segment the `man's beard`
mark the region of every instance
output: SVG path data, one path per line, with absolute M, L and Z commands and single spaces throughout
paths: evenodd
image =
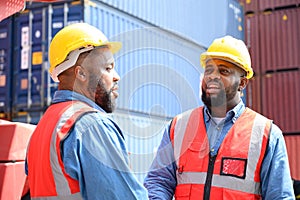
M 106 89 L 104 84 L 101 78 L 99 79 L 95 88 L 94 83 L 95 85 L 96 76 L 92 76 L 89 83 L 89 89 L 93 91 L 90 92 L 93 92 L 95 96 L 95 103 L 102 108 L 105 112 L 110 113 L 111 113 L 115 110 L 116 104 L 115 99 L 112 98 L 113 95 L 112 94 L 113 88 L 116 84 L 116 83 L 114 84 L 112 88 L 111 88 L 108 90 Z
M 238 90 L 239 84 L 239 82 L 235 82 L 231 87 L 224 88 L 226 89 L 220 91 L 220 93 L 219 93 L 214 96 L 207 96 L 207 95 L 203 88 L 202 89 L 202 94 L 201 98 L 204 104 L 208 107 L 216 107 L 224 105 L 228 102 L 234 98 Z

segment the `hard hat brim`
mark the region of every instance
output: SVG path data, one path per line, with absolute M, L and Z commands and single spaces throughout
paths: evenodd
M 103 46 L 107 45 L 113 54 L 117 53 L 121 48 L 122 47 L 122 43 L 120 42 L 111 41 L 109 42 L 105 42 L 102 44 L 100 45 Z
M 69 58 L 54 68 L 50 74 L 54 82 L 59 82 L 58 77 L 58 75 L 67 69 L 73 66 L 76 62 L 80 54 L 84 52 L 92 50 L 98 47 L 108 46 L 109 49 L 112 53 L 113 54 L 117 53 L 121 48 L 122 47 L 122 43 L 120 42 L 104 42 L 104 43 L 98 46 L 92 47 L 94 46 L 89 46 L 84 48 L 78 49 L 76 49 L 70 52 L 70 53 L 68 56 Z
M 206 67 L 206 62 L 211 59 L 218 59 L 226 61 L 231 63 L 242 69 L 247 73 L 246 78 L 248 79 L 252 78 L 253 74 L 253 71 L 250 71 L 246 70 L 246 66 L 245 68 L 236 57 L 232 55 L 227 53 L 217 52 L 205 52 L 201 54 L 200 59 L 201 66 L 204 68 Z

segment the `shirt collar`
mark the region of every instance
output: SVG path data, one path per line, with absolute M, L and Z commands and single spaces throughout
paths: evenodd
M 94 102 L 88 98 L 76 92 L 68 90 L 59 90 L 55 92 L 53 98 L 52 103 L 56 103 L 73 100 L 81 101 L 102 112 L 106 113 L 103 109 Z
M 230 110 L 226 113 L 225 122 L 231 120 L 234 124 L 235 122 L 238 118 L 243 112 L 245 110 L 245 106 L 242 100 L 240 100 L 240 101 L 234 108 Z M 204 106 L 204 118 L 205 122 L 209 122 L 212 118 L 212 117 L 207 106 Z

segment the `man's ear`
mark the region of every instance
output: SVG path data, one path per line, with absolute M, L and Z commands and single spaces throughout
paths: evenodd
M 79 65 L 75 67 L 75 71 L 76 79 L 78 79 L 82 81 L 86 81 L 87 77 L 86 76 L 86 72 L 84 68 Z
M 241 77 L 240 83 L 239 86 L 238 91 L 241 91 L 246 88 L 247 85 L 249 81 L 246 77 Z

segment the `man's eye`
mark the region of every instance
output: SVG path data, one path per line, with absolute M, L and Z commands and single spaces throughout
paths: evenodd
M 206 68 L 204 72 L 206 74 L 211 74 L 213 70 L 214 69 L 208 68 Z
M 230 71 L 226 69 L 221 69 L 219 70 L 221 74 L 226 74 L 224 75 L 230 74 Z
M 114 68 L 110 65 L 106 67 L 107 72 L 108 71 L 110 71 Z

